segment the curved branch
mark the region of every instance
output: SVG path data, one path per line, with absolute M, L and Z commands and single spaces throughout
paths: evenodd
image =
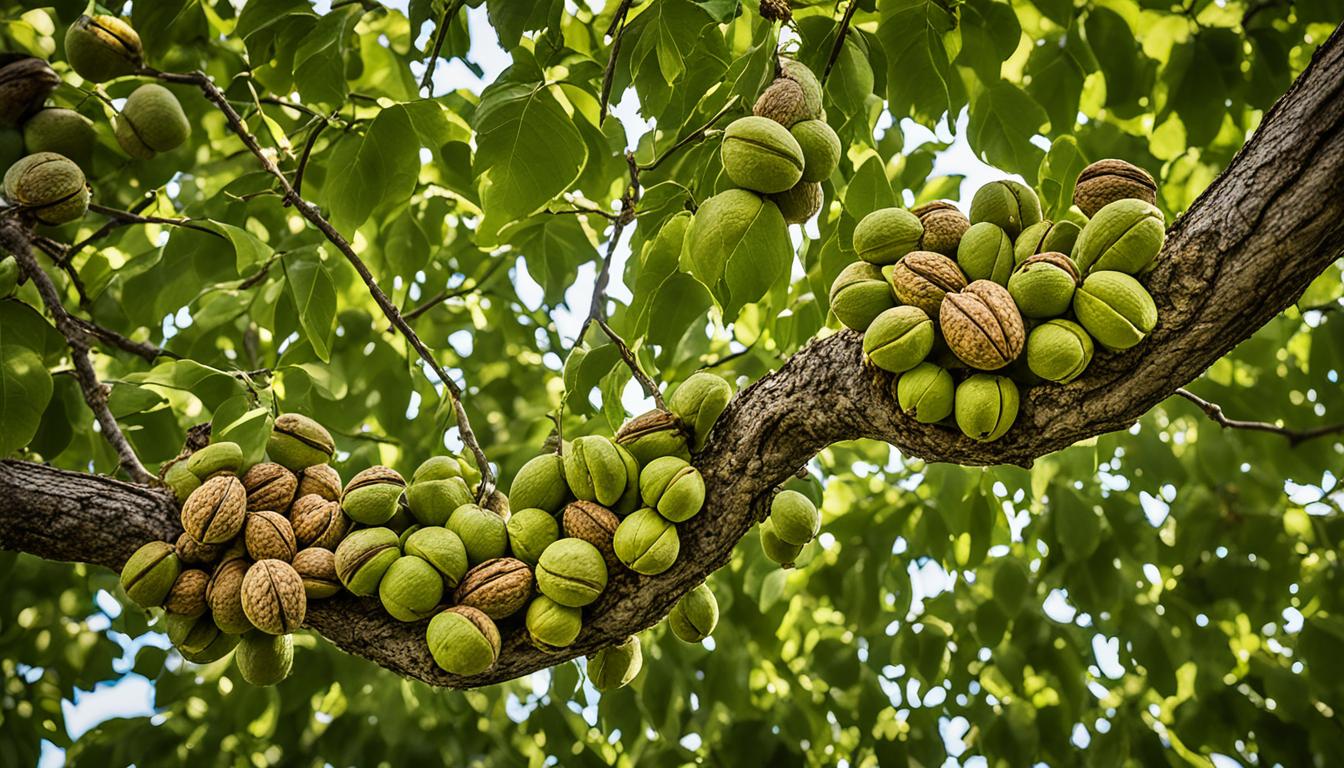
M 1042 385 L 1029 390 L 1017 426 L 998 443 L 980 444 L 942 427 L 921 425 L 903 416 L 892 401 L 891 376 L 863 367 L 860 335 L 848 330 L 811 343 L 775 371 L 741 392 L 724 412 L 696 463 L 705 476 L 709 507 L 681 527 L 681 555 L 676 568 L 654 578 L 615 572 L 577 642 L 560 654 L 548 654 L 529 647 L 518 618 L 500 626 L 505 638 L 500 663 L 487 674 L 471 677 L 449 676 L 434 665 L 423 640 L 424 623 L 396 623 L 371 600 L 345 596 L 313 604 L 306 624 L 342 648 L 403 675 L 439 686 L 472 687 L 504 681 L 602 648 L 657 623 L 683 594 L 729 561 L 734 546 L 764 514 L 773 489 L 828 444 L 856 438 L 883 439 L 915 457 L 968 464 L 1023 464 L 1080 440 L 1128 426 L 1297 299 L 1309 282 L 1344 252 L 1344 195 L 1336 182 L 1344 173 L 1344 30 L 1337 30 L 1229 167 L 1170 232 L 1161 265 L 1146 279 L 1161 308 L 1161 323 L 1146 343 L 1124 355 L 1099 355 L 1086 375 L 1067 386 Z M 108 479 L 14 461 L 0 461 L 0 548 L 25 551 L 49 559 L 84 561 L 118 568 L 137 546 L 150 539 L 173 540 L 179 530 L 176 507 L 165 493 Z

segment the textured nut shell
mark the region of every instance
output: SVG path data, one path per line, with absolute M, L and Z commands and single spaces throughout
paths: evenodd
M 809 118 L 806 94 L 798 83 L 785 79 L 776 79 L 758 98 L 753 107 L 753 114 L 773 120 L 786 127 L 790 127 L 802 120 Z
M 955 262 L 942 254 L 930 251 L 914 251 L 902 257 L 892 268 L 889 279 L 893 291 L 901 302 L 922 309 L 932 318 L 938 318 L 940 306 L 946 293 L 960 291 L 967 286 L 966 277 Z
M 41 108 L 48 96 L 62 80 L 45 60 L 35 57 L 24 57 L 0 67 L 0 127 L 14 127 L 32 112 Z
M 164 610 L 169 613 L 193 617 L 202 615 L 207 608 L 205 596 L 209 581 L 209 576 L 205 571 L 198 569 L 187 569 L 180 573 L 164 602 Z
M 318 547 L 309 547 L 298 552 L 293 559 L 294 568 L 301 578 L 308 599 L 320 599 L 333 596 L 342 590 L 342 585 L 336 573 L 334 553 L 330 550 Z
M 221 475 L 208 480 L 189 496 L 182 509 L 181 520 L 184 530 L 198 541 L 208 544 L 216 544 L 226 542 L 238 534 L 243 526 L 246 509 L 246 492 L 240 480 L 232 475 Z
M 290 520 L 298 548 L 314 546 L 334 550 L 345 536 L 350 526 L 350 521 L 340 509 L 339 503 L 316 494 L 308 494 L 295 501 L 290 511 Z
M 532 570 L 526 563 L 515 558 L 503 557 L 485 561 L 468 571 L 454 593 L 454 599 L 457 604 L 478 609 L 493 619 L 502 619 L 514 614 L 525 606 L 532 593 Z
M 339 501 L 343 485 L 338 471 L 326 463 L 306 467 L 298 473 L 298 485 L 295 497 L 300 498 L 307 495 L 317 495 L 329 501 Z
M 297 551 L 295 535 L 289 520 L 279 513 L 267 510 L 247 513 L 244 532 L 244 538 L 248 553 L 254 560 L 276 559 L 288 562 L 292 560 Z
M 565 507 L 562 517 L 562 526 L 565 536 L 580 539 L 593 545 L 602 555 L 609 570 L 617 566 L 620 562 L 616 556 L 613 544 L 614 536 L 621 520 L 611 511 L 595 503 L 581 500 L 571 503 Z
M 236 557 L 223 561 L 216 569 L 207 588 L 206 598 L 216 623 L 222 631 L 231 634 L 239 634 L 253 628 L 243 609 L 241 596 L 243 580 L 251 564 L 246 558 Z
M 292 633 L 301 626 L 306 615 L 306 597 L 302 579 L 296 570 L 288 563 L 280 560 L 266 559 L 254 563 L 247 571 L 242 584 L 242 608 L 249 621 L 259 630 L 276 635 Z
M 823 191 L 820 183 L 816 182 L 801 181 L 783 192 L 770 195 L 769 199 L 778 207 L 787 224 L 804 224 L 820 211 L 823 201 Z
M 1106 205 L 1120 199 L 1133 198 L 1156 204 L 1156 183 L 1147 171 L 1126 161 L 1115 159 L 1104 159 L 1091 164 L 1080 172 L 1075 188 L 1073 201 L 1089 218 Z
M 940 322 L 948 346 L 961 360 L 974 367 L 984 370 L 996 370 L 1015 360 L 1022 352 L 1025 342 L 1025 327 L 1021 315 L 1007 290 L 998 284 L 985 280 L 970 283 L 961 293 L 948 294 L 941 307 Z
M 240 478 L 247 493 L 247 508 L 248 512 L 261 510 L 286 511 L 293 500 L 299 482 L 294 474 L 280 464 L 268 462 L 254 465 Z
M 204 544 L 195 540 L 188 533 L 182 532 L 176 541 L 175 547 L 182 562 L 195 565 L 209 565 L 219 559 L 225 548 L 225 544 Z
M 966 215 L 953 203 L 945 201 L 934 201 L 911 209 L 911 213 L 916 214 L 925 229 L 917 246 L 922 250 L 933 251 L 950 257 L 954 257 L 962 237 L 970 226 L 970 222 Z

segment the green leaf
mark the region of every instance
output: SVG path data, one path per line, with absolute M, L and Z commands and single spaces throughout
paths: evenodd
M 337 305 L 335 285 L 323 261 L 321 248 L 306 248 L 287 254 L 282 260 L 289 290 L 294 302 L 306 338 L 312 345 L 315 352 L 324 363 L 330 361 L 332 340 L 334 335 Z
M 149 371 L 133 373 L 123 377 L 127 382 L 160 386 L 185 391 L 200 399 L 208 409 L 212 410 L 224 401 L 243 392 L 243 384 L 230 374 L 192 360 L 183 359 L 161 363 Z
M 932 0 L 895 0 L 882 4 L 877 36 L 885 50 L 887 61 L 887 95 L 890 113 L 897 118 L 911 116 L 924 125 L 932 127 L 946 114 L 956 114 L 965 100 L 964 89 L 950 59 L 944 35 L 955 38 L 958 34 L 955 21 L 945 8 Z
M 857 222 L 869 213 L 882 208 L 897 206 L 896 196 L 886 175 L 884 164 L 879 156 L 873 154 L 861 165 L 850 180 L 844 192 L 844 208 Z
M 9 343 L 0 332 L 0 456 L 10 455 L 33 439 L 52 392 L 53 385 L 52 378 L 38 354 L 29 348 Z
M 380 111 L 360 140 L 343 143 L 340 151 L 333 157 L 333 166 L 341 175 L 340 182 L 323 186 L 332 212 L 331 221 L 338 231 L 350 233 L 361 225 L 376 208 L 403 204 L 414 191 L 420 168 L 419 152 L 420 140 L 404 107 L 396 105 Z
M 1065 134 L 1072 131 L 1077 120 L 1085 76 L 1097 67 L 1096 61 L 1082 36 L 1076 29 L 1070 28 L 1063 33 L 1046 39 L 1032 50 L 1025 69 L 1031 80 L 1027 87 L 1027 93 L 1044 108 L 1049 117 L 1052 132 L 1056 135 Z
M 1077 176 L 1088 164 L 1074 137 L 1066 135 L 1056 139 L 1042 161 L 1039 173 L 1039 190 L 1046 217 L 1059 219 L 1071 206 Z
M 245 275 L 249 267 L 263 264 L 271 257 L 273 250 L 253 234 L 242 228 L 220 221 L 201 222 L 201 225 L 219 233 L 232 244 L 236 255 L 236 270 L 239 275 Z
M 1089 502 L 1072 489 L 1055 483 L 1052 487 L 1051 499 L 1055 530 L 1067 560 L 1075 562 L 1085 560 L 1097 549 L 1101 539 L 1101 517 Z
M 240 395 L 223 402 L 213 413 L 211 424 L 211 441 L 230 441 L 238 444 L 243 450 L 245 467 L 263 460 L 267 440 L 271 434 L 273 422 L 270 410 L 265 407 L 254 407 L 250 396 Z
M 1041 106 L 1021 89 L 1009 82 L 999 82 L 986 89 L 973 103 L 970 110 L 968 137 L 972 149 L 987 162 L 1008 171 L 1020 174 L 1031 184 L 1035 183 L 1038 166 L 1044 152 L 1031 142 L 1049 118 Z
M 1106 88 L 1105 107 L 1125 119 L 1141 114 L 1140 100 L 1148 96 L 1155 78 L 1156 63 L 1143 52 L 1128 24 L 1120 14 L 1109 8 L 1099 5 L 1088 12 L 1083 28 L 1090 48 L 1104 77 Z
M 346 80 L 346 42 L 362 14 L 361 8 L 356 4 L 343 7 L 320 17 L 316 25 L 307 31 L 296 28 L 290 43 L 297 45 L 294 55 L 294 80 L 305 101 L 335 106 L 344 102 L 348 92 Z
M 577 178 L 587 158 L 587 147 L 569 115 L 545 84 L 538 83 L 505 83 L 487 89 L 473 118 L 478 145 L 473 168 L 480 184 L 482 203 L 485 213 L 477 238 L 484 245 L 488 245 L 503 226 L 534 213 Z

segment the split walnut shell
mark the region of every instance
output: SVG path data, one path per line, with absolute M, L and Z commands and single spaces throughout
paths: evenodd
M 15 127 L 31 114 L 41 108 L 47 97 L 61 82 L 60 78 L 47 62 L 39 58 L 15 54 L 0 54 L 0 127 Z
M 243 526 L 246 509 L 246 492 L 240 480 L 233 475 L 220 475 L 208 480 L 189 496 L 182 509 L 181 520 L 184 530 L 195 540 L 205 544 L 220 544 L 228 541 L 238 534 Z
M 1022 353 L 1025 342 L 1025 326 L 1021 315 L 1007 289 L 989 280 L 977 280 L 958 293 L 949 293 L 944 300 L 940 312 L 940 324 L 949 348 L 962 360 L 971 366 L 983 370 L 997 370 L 1014 361 Z
M 218 560 L 226 547 L 222 544 L 204 544 L 196 540 L 184 531 L 178 538 L 175 545 L 178 555 L 183 563 L 201 565 L 210 564 Z
M 888 279 L 894 293 L 901 302 L 921 309 L 932 318 L 937 318 L 944 297 L 947 293 L 960 291 L 967 286 L 966 278 L 956 262 L 944 255 L 931 251 L 914 251 L 902 257 L 888 272 Z
M 1156 202 L 1156 183 L 1147 171 L 1126 161 L 1115 159 L 1104 159 L 1091 164 L 1080 172 L 1075 186 L 1073 202 L 1090 218 L 1106 205 L 1119 199 L 1132 198 L 1139 199 L 1151 204 Z
M 295 535 L 289 520 L 277 512 L 266 510 L 247 513 L 244 529 L 244 538 L 248 553 L 255 560 L 274 559 L 291 562 L 297 551 Z
M 304 468 L 297 473 L 298 485 L 295 498 L 301 498 L 307 495 L 314 494 L 331 501 L 339 501 L 343 487 L 343 483 L 337 470 L 327 464 L 318 464 Z
M 923 232 L 917 245 L 921 250 L 932 251 L 950 257 L 955 256 L 962 237 L 970 226 L 970 222 L 966 215 L 953 203 L 946 201 L 934 201 L 911 209 L 910 212 L 919 218 L 923 226 Z
M 293 500 L 299 482 L 294 474 L 278 463 L 261 463 L 253 466 L 242 476 L 241 480 L 247 494 L 247 510 L 251 512 L 264 510 L 283 511 L 287 509 Z
M 215 621 L 221 630 L 229 634 L 240 634 L 253 628 L 242 607 L 242 586 L 244 578 L 251 564 L 250 560 L 242 556 L 226 558 L 216 569 L 211 578 L 207 588 L 206 599 Z
M 562 519 L 562 526 L 566 537 L 581 539 L 593 545 L 601 554 L 609 571 L 613 571 L 620 562 L 615 553 L 613 544 L 615 532 L 619 526 L 620 520 L 613 512 L 593 502 L 585 501 L 575 501 L 565 507 Z
M 339 503 L 316 494 L 309 494 L 296 500 L 290 510 L 290 520 L 298 547 L 320 547 L 334 551 L 349 530 L 349 520 L 341 510 Z
M 458 605 L 476 608 L 492 619 L 503 619 L 518 612 L 525 606 L 532 593 L 533 571 L 527 564 L 515 558 L 503 557 L 485 561 L 468 571 L 454 592 L 454 600 Z
M 343 586 L 338 577 L 335 567 L 334 553 L 330 550 L 318 547 L 310 547 L 297 552 L 292 563 L 296 572 L 300 575 L 307 599 L 320 599 L 333 596 L 340 592 Z
M 164 602 L 164 608 L 167 613 L 191 617 L 201 616 L 206 610 L 206 592 L 210 576 L 205 571 L 198 569 L 188 569 L 182 571 L 175 581 Z
M 247 571 L 242 583 L 242 608 L 249 621 L 258 629 L 272 635 L 290 634 L 301 626 L 306 615 L 306 596 L 302 579 L 296 570 L 288 563 L 273 559 L 265 559 L 254 563 Z

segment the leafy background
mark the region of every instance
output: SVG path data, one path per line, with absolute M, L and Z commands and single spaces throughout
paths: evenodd
M 872 764 L 1301 764 L 1344 751 L 1340 540 L 1344 533 L 1338 436 L 1286 448 L 1279 435 L 1222 431 L 1185 400 L 1170 400 L 1126 433 L 1105 436 L 1041 460 L 1032 471 L 927 465 L 870 442 L 839 444 L 818 455 L 801 487 L 824 500 L 824 533 L 793 572 L 775 570 L 748 535 L 731 565 L 710 579 L 724 613 L 713 639 L 688 647 L 658 628 L 645 632 L 646 670 L 631 687 L 599 697 L 583 680 L 581 661 L 478 692 L 431 691 L 300 634 L 294 676 L 274 690 L 247 687 L 226 664 L 186 666 L 143 612 L 119 607 L 113 573 L 0 552 L 0 764 L 176 765 L 183 762 L 351 764 L 426 761 L 489 765 Z M 1344 15 L 1341 2 L 861 0 L 826 84 L 826 110 L 848 148 L 820 219 L 792 233 L 797 257 L 745 302 L 727 302 L 678 268 L 674 237 L 688 210 L 722 188 L 714 138 L 663 154 L 719 112 L 742 114 L 766 80 L 778 45 L 823 71 L 844 4 L 799 2 L 783 31 L 737 0 L 645 0 L 632 7 L 613 72 L 612 115 L 599 122 L 601 83 L 612 45 L 603 37 L 620 1 L 357 2 L 157 0 L 125 4 L 156 68 L 210 73 L 286 172 L 303 169 L 301 189 L 345 233 L 451 374 L 467 384 L 466 411 L 505 480 L 540 447 L 563 403 L 566 434 L 609 430 L 649 405 L 612 347 L 596 332 L 572 349 L 608 244 L 608 218 L 573 208 L 617 211 L 629 180 L 626 150 L 644 165 L 636 222 L 612 249 L 612 324 L 636 349 L 646 371 L 670 385 L 704 366 L 745 383 L 766 373 L 827 325 L 827 286 L 847 261 L 853 224 L 874 208 L 944 198 L 965 201 L 981 181 L 1012 173 L 1039 187 L 1050 211 L 1067 204 L 1076 170 L 1097 157 L 1127 157 L 1161 179 L 1161 207 L 1174 218 L 1210 183 Z M 95 358 L 115 412 L 143 461 L 153 466 L 175 455 L 193 423 L 258 451 L 274 409 L 307 411 L 336 432 L 344 475 L 378 462 L 404 468 L 461 445 L 441 388 L 388 326 L 350 266 L 301 221 L 199 91 L 177 91 L 195 127 L 189 146 L 147 162 L 128 162 L 114 147 L 105 103 L 71 85 L 54 99 L 93 118 L 99 132 L 91 181 L 102 205 L 194 220 L 200 228 L 119 226 L 76 254 L 70 276 L 51 270 L 82 317 L 172 352 L 154 363 L 108 348 Z M 1191 387 L 1232 414 L 1304 427 L 1341 420 L 1344 332 L 1338 264 L 1302 298 Z M 30 285 L 0 304 L 0 453 L 103 473 L 116 471 Z M 75 85 L 59 53 L 62 30 L 86 5 L 75 0 L 40 7 L 0 2 L 0 44 L 46 57 Z M 450 18 L 428 98 L 418 87 L 438 21 Z M 93 217 L 47 234 L 77 243 L 101 224 Z M 138 84 L 130 77 L 105 86 L 114 105 Z

